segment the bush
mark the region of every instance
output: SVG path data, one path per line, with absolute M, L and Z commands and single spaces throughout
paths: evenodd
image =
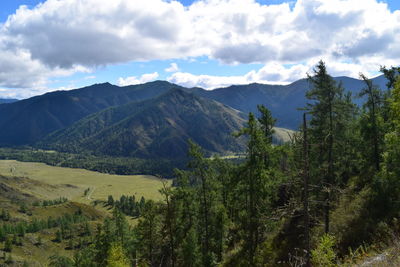
M 320 239 L 318 244 L 316 248 L 311 251 L 311 258 L 313 266 L 330 267 L 332 267 L 337 266 L 336 261 L 336 254 L 334 250 L 335 242 L 335 237 L 331 235 L 327 234 L 324 234 Z

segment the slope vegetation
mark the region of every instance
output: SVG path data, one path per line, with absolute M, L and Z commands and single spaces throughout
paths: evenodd
M 157 98 L 139 103 L 133 102 L 122 106 L 110 108 L 82 119 L 70 127 L 52 134 L 41 143 L 42 146 L 63 151 L 69 151 L 78 152 L 87 150 L 102 154 L 124 156 L 167 158 L 176 158 L 185 157 L 187 153 L 187 143 L 190 138 L 208 151 L 219 153 L 243 151 L 243 140 L 235 138 L 231 134 L 244 126 L 245 121 L 240 112 L 217 102 L 196 96 L 180 89 L 173 89 Z
M 139 101 L 157 96 L 171 88 L 176 86 L 166 82 L 153 82 L 147 84 L 123 87 L 119 87 L 108 83 L 94 85 L 80 89 L 68 91 L 59 91 L 45 94 L 5 105 L 0 105 L 0 145 L 15 145 L 32 144 L 52 132 L 69 126 L 80 119 L 88 115 L 112 106 L 121 105 L 133 101 Z

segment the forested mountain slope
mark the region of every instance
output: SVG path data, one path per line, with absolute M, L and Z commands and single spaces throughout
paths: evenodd
M 42 146 L 63 151 L 76 152 L 87 150 L 102 154 L 124 156 L 172 158 L 186 157 L 189 138 L 201 145 L 206 151 L 222 153 L 243 151 L 244 147 L 243 139 L 233 137 L 232 133 L 241 129 L 245 125 L 244 114 L 215 101 L 199 97 L 180 89 L 173 89 L 157 98 L 140 102 L 134 102 L 124 105 L 107 109 L 84 118 L 66 129 L 55 132 L 41 142 Z
M 234 85 L 229 87 L 217 89 L 209 91 L 199 88 L 193 88 L 194 92 L 198 95 L 216 100 L 224 104 L 228 105 L 245 113 L 252 112 L 257 112 L 257 104 L 263 104 L 271 111 L 273 116 L 277 119 L 277 126 L 292 129 L 297 129 L 300 124 L 301 118 L 301 113 L 298 109 L 306 106 L 307 101 L 305 95 L 306 91 L 311 87 L 309 83 L 306 79 L 302 79 L 287 85 L 270 85 L 264 84 Z M 336 77 L 334 81 L 341 82 L 346 92 L 351 92 L 355 103 L 361 104 L 362 100 L 357 96 L 365 85 L 362 80 L 346 77 Z M 386 88 L 386 80 L 383 75 L 371 80 L 373 83 L 383 89 Z
M 5 105 L 0 105 L 0 145 L 15 145 L 32 144 L 52 132 L 66 127 L 86 116 L 93 113 L 112 106 L 121 105 L 133 101 L 139 101 L 157 96 L 171 88 L 177 86 L 166 82 L 157 81 L 140 85 L 120 87 L 107 83 L 101 84 L 97 84 L 83 88 L 69 91 L 59 91 L 45 94 Z

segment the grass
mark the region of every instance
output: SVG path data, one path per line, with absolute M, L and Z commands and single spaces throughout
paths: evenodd
M 68 240 L 64 240 L 60 243 L 54 241 L 56 235 L 56 231 L 60 229 L 59 227 L 49 228 L 35 233 L 28 233 L 23 237 L 19 237 L 22 241 L 22 246 L 13 244 L 11 254 L 15 264 L 10 266 L 22 266 L 22 261 L 27 261 L 30 266 L 47 266 L 50 256 L 55 255 L 60 255 L 72 257 L 76 250 L 70 250 L 65 248 L 68 246 Z M 44 207 L 35 207 L 29 206 L 29 210 L 33 213 L 29 216 L 18 211 L 18 205 L 11 202 L 0 202 L 0 207 L 9 210 L 11 215 L 11 220 L 5 223 L 10 224 L 22 221 L 30 222 L 34 219 L 45 220 L 50 217 L 54 218 L 58 218 L 66 214 L 73 214 L 79 211 L 90 220 L 89 223 L 93 234 L 97 224 L 102 222 L 107 215 L 106 213 L 102 212 L 91 206 L 80 203 L 72 202 L 68 202 L 56 205 Z M 4 252 L 0 251 L 0 266 L 4 266 Z M 74 238 L 74 242 L 79 241 L 80 236 L 77 234 Z M 4 242 L 0 242 L 0 250 L 3 250 L 4 246 Z M 37 244 L 40 235 L 43 244 Z M 78 229 L 82 229 L 79 223 L 74 225 Z M 7 252 L 7 256 L 11 253 Z M 0 219 L 0 224 L 3 223 Z M 13 236 L 11 233 L 9 237 Z
M 23 246 L 13 246 L 12 252 L 11 254 L 14 261 L 19 263 L 19 265 L 15 264 L 10 266 L 21 266 L 23 261 L 27 261 L 29 264 L 29 266 L 46 266 L 49 261 L 49 257 L 53 255 L 60 255 L 65 256 L 72 257 L 74 252 L 70 250 L 65 250 L 65 244 L 61 244 L 50 241 L 55 237 L 54 229 L 50 230 L 47 230 L 42 233 L 28 234 L 22 239 L 23 243 Z M 39 246 L 36 243 L 39 236 L 41 236 L 43 244 Z M 2 256 L 4 255 L 2 251 Z
M 13 160 L 0 160 L 0 175 L 12 177 L 26 177 L 38 182 L 47 184 L 54 187 L 50 190 L 40 185 L 27 188 L 19 187 L 20 190 L 25 190 L 39 198 L 44 199 L 54 199 L 61 196 L 66 197 L 73 201 L 84 203 L 88 204 L 94 200 L 106 200 L 108 195 L 112 195 L 114 199 L 118 198 L 122 195 L 135 195 L 138 199 L 142 196 L 148 199 L 158 200 L 162 198 L 158 190 L 162 188 L 162 181 L 154 176 L 144 175 L 113 175 L 95 172 L 82 169 L 78 169 L 50 166 L 43 163 L 21 162 Z M 90 188 L 89 193 L 85 196 L 83 195 L 84 189 Z
M 163 181 L 154 176 L 144 175 L 113 175 L 78 169 L 50 166 L 43 163 L 21 162 L 13 160 L 0 160 L 0 209 L 9 210 L 11 217 L 10 222 L 25 221 L 29 222 L 34 218 L 39 219 L 56 218 L 66 214 L 72 214 L 80 210 L 83 214 L 91 219 L 90 224 L 93 232 L 98 222 L 102 222 L 105 217 L 110 215 L 111 209 L 101 204 L 92 205 L 94 200 L 106 200 L 110 194 L 117 200 L 121 195 L 135 195 L 138 200 L 142 196 L 147 199 L 160 200 L 162 197 L 158 190 L 162 188 Z M 71 257 L 75 251 L 66 249 L 68 240 L 65 240 L 61 243 L 53 242 L 57 228 L 43 230 L 37 233 L 29 234 L 22 238 L 23 246 L 14 246 L 11 254 L 15 262 L 14 266 L 21 266 L 24 260 L 28 261 L 30 266 L 43 266 L 47 263 L 50 256 L 57 254 Z M 43 207 L 39 206 L 31 206 L 34 201 L 46 199 L 53 200 L 60 197 L 67 197 L 70 201 L 57 205 Z M 26 203 L 30 214 L 19 212 L 20 203 Z M 4 262 L 2 249 L 4 245 L 0 241 L 0 266 Z M 127 217 L 129 223 L 133 225 L 137 223 L 137 219 Z M 40 235 L 43 244 L 39 245 L 36 244 Z M 88 194 L 83 193 L 89 188 Z M 78 241 L 78 238 L 74 242 Z

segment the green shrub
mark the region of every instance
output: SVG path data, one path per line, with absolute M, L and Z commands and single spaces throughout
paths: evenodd
M 327 234 L 324 234 L 320 239 L 318 243 L 316 248 L 311 251 L 311 257 L 313 266 L 330 267 L 337 266 L 336 259 L 336 254 L 334 250 L 335 242 L 335 237 L 331 235 Z

